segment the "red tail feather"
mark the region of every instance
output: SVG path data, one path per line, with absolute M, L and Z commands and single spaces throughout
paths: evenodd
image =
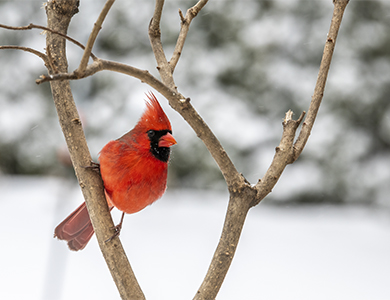
M 58 239 L 67 241 L 70 249 L 76 251 L 83 249 L 87 244 L 91 238 L 93 236 L 94 232 L 86 206 L 85 202 L 84 202 L 62 222 L 55 228 L 55 232 L 54 237 L 57 237 Z

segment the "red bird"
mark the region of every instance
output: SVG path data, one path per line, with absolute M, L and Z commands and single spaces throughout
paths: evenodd
M 105 193 L 110 210 L 115 207 L 123 212 L 121 222 L 117 227 L 119 233 L 125 213 L 131 214 L 139 211 L 151 204 L 162 196 L 166 188 L 168 162 L 170 154 L 170 147 L 177 143 L 172 134 L 171 125 L 155 96 L 151 92 L 146 103 L 147 108 L 137 124 L 133 129 L 115 141 L 111 141 L 101 150 L 99 158 L 101 175 L 104 183 Z M 83 249 L 89 241 L 94 232 L 85 203 L 83 203 L 61 223 L 56 227 L 54 236 L 62 240 L 66 240 L 70 249 L 76 251 Z

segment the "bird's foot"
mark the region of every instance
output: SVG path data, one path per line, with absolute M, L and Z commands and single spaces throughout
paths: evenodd
M 113 227 L 113 228 L 115 231 L 113 235 L 104 242 L 107 243 L 109 242 L 116 237 L 120 235 L 120 232 L 122 228 L 122 224 L 121 223 Z
M 111 241 L 114 238 L 118 236 L 119 236 L 120 232 L 121 231 L 124 218 L 125 213 L 122 213 L 121 219 L 119 224 L 112 228 L 115 230 L 115 231 L 113 235 L 108 239 L 105 241 L 106 243 Z
M 89 166 L 81 166 L 86 169 L 91 169 L 95 171 L 100 172 L 100 164 L 98 163 L 93 162 L 95 161 L 91 161 L 91 165 Z

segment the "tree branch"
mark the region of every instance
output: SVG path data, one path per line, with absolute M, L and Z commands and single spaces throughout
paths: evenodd
M 335 46 L 336 41 L 344 12 L 349 0 L 334 0 L 334 9 L 329 32 L 327 38 L 324 49 L 313 97 L 305 120 L 297 140 L 294 145 L 294 161 L 298 158 L 307 142 L 309 137 L 321 103 L 323 98 L 326 82 Z
M 207 273 L 201 285 L 193 299 L 196 300 L 211 299 L 215 299 L 221 287 L 233 259 L 247 214 L 250 208 L 250 203 L 247 199 L 253 199 L 256 195 L 256 191 L 248 185 L 247 185 L 238 190 L 230 194 L 229 202 L 221 237 L 211 262 Z
M 294 141 L 297 128 L 304 118 L 304 111 L 296 122 L 292 119 L 293 111 L 288 111 L 283 122 L 283 134 L 271 165 L 262 179 L 256 184 L 254 188 L 247 184 L 240 185 L 236 193 L 230 190 L 230 196 L 229 205 L 225 220 L 223 231 L 217 248 L 205 278 L 193 300 L 215 299 L 226 275 L 234 255 L 241 232 L 248 210 L 253 206 L 257 205 L 264 197 L 270 193 L 287 165 L 294 162 L 302 151 L 306 143 L 294 145 Z M 326 49 L 328 43 L 333 42 L 331 54 L 333 53 L 334 45 L 336 36 L 341 23 L 342 16 L 348 1 L 336 0 L 334 10 L 329 36 L 327 40 Z M 312 101 L 309 111 L 315 111 L 310 128 L 312 127 L 321 101 Z M 323 59 L 327 67 L 321 64 L 320 70 L 324 68 L 329 71 L 331 57 L 327 59 Z M 327 72 L 321 86 L 322 90 L 321 99 L 325 85 Z M 298 153 L 296 147 L 300 146 L 303 148 Z M 327 56 L 328 51 L 324 52 L 324 56 Z M 334 19 L 339 20 L 334 23 Z M 248 200 L 253 202 L 249 204 Z M 317 91 L 318 85 L 315 86 Z M 254 196 L 255 189 L 257 192 Z M 332 34 L 336 31 L 336 35 Z
M 43 53 L 34 49 L 26 47 L 18 46 L 6 45 L 4 46 L 0 46 L 0 50 L 5 49 L 20 50 L 31 53 L 37 56 L 43 60 L 45 64 L 45 65 L 49 66 L 49 60 L 47 56 Z
M 89 58 L 91 54 L 93 46 L 95 42 L 97 36 L 102 27 L 103 22 L 115 0 L 107 0 L 96 22 L 90 35 L 86 46 L 79 66 L 76 72 L 81 74 L 82 76 L 88 64 Z
M 276 152 L 272 162 L 266 173 L 260 181 L 256 184 L 256 188 L 258 191 L 257 197 L 254 200 L 253 206 L 257 205 L 267 195 L 271 192 L 273 188 L 276 184 L 285 168 L 289 164 L 294 162 L 293 144 L 295 137 L 297 129 L 303 118 L 304 112 L 297 121 L 292 119 L 293 112 L 290 109 L 286 114 L 283 123 L 283 132 L 281 140 L 278 147 L 276 147 Z
M 161 35 L 160 24 L 163 6 L 164 4 L 164 0 L 156 0 L 155 8 L 154 13 L 149 25 L 149 37 L 153 53 L 154 53 L 157 64 L 157 70 L 158 70 L 163 83 L 167 85 L 171 89 L 177 92 L 177 88 L 174 81 L 173 76 L 173 71 L 170 66 L 165 55 L 162 44 L 161 39 Z
M 90 164 L 91 158 L 85 138 L 80 119 L 74 102 L 69 83 L 69 81 L 51 81 L 51 87 L 54 101 L 59 118 L 60 124 L 66 140 L 75 172 L 84 195 L 92 223 L 96 233 L 100 248 L 104 256 L 113 278 L 123 299 L 143 299 L 145 298 L 136 280 L 119 239 L 116 238 L 109 243 L 103 242 L 112 236 L 114 226 L 103 191 L 103 184 L 100 175 L 83 167 Z M 69 23 L 72 17 L 78 10 L 78 0 L 57 0 L 48 2 L 46 7 L 48 26 L 56 31 L 66 34 Z M 47 36 L 47 46 L 50 50 L 55 67 L 62 73 L 67 73 L 67 61 L 65 47 L 65 39 L 57 34 L 48 33 Z M 50 74 L 53 70 L 49 69 Z
M 175 48 L 171 59 L 169 62 L 170 67 L 173 73 L 181 55 L 191 22 L 198 14 L 203 7 L 207 4 L 208 0 L 199 0 L 194 6 L 187 10 L 185 18 L 183 15 L 180 9 L 179 8 L 179 12 L 181 20 L 181 28 Z
M 252 205 L 257 205 L 264 197 L 270 193 L 277 182 L 286 166 L 296 161 L 305 146 L 308 139 L 319 109 L 323 96 L 328 73 L 330 66 L 337 36 L 345 9 L 349 1 L 347 0 L 334 0 L 334 8 L 329 33 L 326 41 L 313 97 L 305 121 L 304 120 L 299 136 L 293 145 L 296 129 L 304 116 L 304 112 L 296 122 L 292 120 L 291 115 L 287 115 L 283 123 L 284 130 L 280 145 L 276 148 L 276 152 L 272 162 L 264 177 L 255 185 L 258 192 L 258 196 Z
M 173 56 L 171 60 L 172 64 L 168 63 L 162 46 L 161 39 L 160 23 L 164 0 L 157 0 L 153 17 L 149 27 L 149 35 L 152 47 L 157 63 L 159 72 L 163 83 L 173 91 L 169 93 L 165 93 L 157 88 L 168 100 L 173 109 L 179 112 L 196 133 L 198 137 L 202 140 L 218 165 L 226 181 L 230 194 L 229 204 L 221 237 L 208 271 L 204 280 L 194 299 L 215 299 L 229 268 L 235 252 L 245 219 L 251 203 L 257 192 L 248 184 L 243 176 L 238 173 L 233 163 L 212 131 L 192 106 L 189 98 L 185 98 L 176 92 L 177 90 L 173 78 L 173 73 L 180 56 L 188 31 L 189 26 L 191 21 L 204 6 L 208 1 L 200 1 L 192 8 L 187 11 L 186 18 L 181 15 L 182 25 Z
M 158 65 L 158 69 L 161 77 L 162 83 L 172 90 L 168 92 L 165 88 L 161 90 L 153 86 L 157 90 L 167 98 L 172 108 L 179 112 L 196 133 L 198 137 L 202 140 L 217 163 L 227 183 L 229 189 L 236 189 L 236 186 L 244 183 L 244 179 L 237 171 L 234 165 L 218 140 L 214 134 L 190 103 L 189 98 L 186 98 L 177 92 L 177 88 L 174 83 L 173 74 L 174 69 L 172 69 L 166 58 L 161 41 L 161 37 L 160 24 L 164 0 L 156 0 L 155 11 L 149 26 L 149 36 L 154 54 Z M 189 22 L 197 15 L 208 1 L 201 0 L 193 7 L 188 10 L 187 15 Z M 181 49 L 184 44 L 186 34 L 187 35 L 189 24 L 184 28 L 179 36 L 177 49 Z M 174 57 L 176 66 L 178 58 Z
M 84 50 L 85 48 L 85 46 L 81 44 L 81 43 L 65 34 L 56 31 L 47 27 L 30 23 L 29 25 L 25 26 L 17 26 L 19 27 L 14 26 L 10 26 L 2 24 L 0 24 L 0 28 L 3 28 L 11 30 L 24 30 L 39 29 L 56 34 L 65 38 L 79 47 Z M 94 59 L 96 58 L 94 54 L 92 53 L 90 53 L 91 58 Z

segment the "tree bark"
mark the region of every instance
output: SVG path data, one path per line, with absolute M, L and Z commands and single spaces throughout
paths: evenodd
M 100 248 L 119 291 L 122 299 L 145 299 L 141 289 L 134 275 L 123 248 L 118 238 L 114 239 L 108 243 L 103 242 L 113 235 L 114 231 L 114 226 L 103 191 L 104 191 L 103 183 L 100 175 L 92 170 L 84 167 L 91 165 L 91 157 L 84 134 L 82 126 L 72 94 L 69 82 L 68 80 L 50 82 L 53 98 L 62 130 L 66 140 L 70 155 L 77 178 L 85 199 L 90 216 L 99 244 Z M 74 14 L 78 12 L 78 0 L 57 0 L 48 2 L 46 8 L 48 27 L 61 33 L 66 34 L 71 19 Z M 49 74 L 63 73 L 67 73 L 68 69 L 66 53 L 66 38 L 47 31 L 46 47 L 48 56 L 52 63 L 52 68 L 49 68 Z

